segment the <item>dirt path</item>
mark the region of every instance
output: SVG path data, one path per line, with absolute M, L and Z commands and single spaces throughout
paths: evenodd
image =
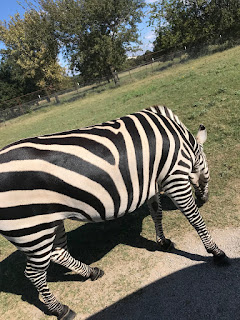
M 212 260 L 203 247 L 197 236 L 193 233 L 189 234 L 178 242 L 173 253 L 152 253 L 146 252 L 141 254 L 146 255 L 153 254 L 159 258 L 157 263 L 152 267 L 148 277 L 143 279 L 141 288 L 128 296 L 113 304 L 96 314 L 85 318 L 90 320 L 134 320 L 138 319 L 161 320 L 187 320 L 185 319 L 202 320 L 208 319 L 215 320 L 240 320 L 240 228 L 236 229 L 229 228 L 224 230 L 215 230 L 212 235 L 217 244 L 224 250 L 231 260 L 231 265 L 228 267 L 217 267 L 212 264 Z M 103 291 L 103 299 L 107 287 Z M 77 319 L 83 319 L 83 317 L 78 316 Z M 104 282 L 104 278 L 98 283 Z

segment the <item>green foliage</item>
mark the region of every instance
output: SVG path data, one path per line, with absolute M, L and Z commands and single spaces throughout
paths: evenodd
M 24 78 L 23 73 L 20 67 L 16 62 L 14 58 L 11 54 L 11 50 L 7 49 L 2 49 L 1 52 L 2 56 L 0 62 L 0 100 L 1 108 L 5 108 L 11 105 L 11 101 L 8 103 L 4 103 L 5 100 L 8 100 L 16 97 L 33 91 L 37 89 L 36 84 L 28 78 Z
M 2 49 L 2 58 L 0 62 L 0 93 L 1 91 L 0 101 L 6 99 L 10 99 L 16 96 L 21 93 L 21 88 L 23 81 L 16 68 L 16 63 L 14 67 L 14 62 L 10 55 L 7 52 L 7 50 L 4 50 L 6 52 L 5 56 L 3 51 Z
M 186 1 L 178 0 L 164 0 L 155 2 L 152 6 L 151 22 L 158 20 L 157 37 L 154 43 L 154 51 L 160 51 L 164 53 L 177 49 L 189 48 L 194 46 L 199 47 L 203 45 L 203 44 L 219 42 L 229 39 L 239 39 L 240 35 L 240 4 L 239 0 L 190 0 Z
M 81 73 L 82 77 L 86 80 L 102 77 L 111 78 L 115 69 L 119 69 L 125 60 L 125 54 L 131 43 L 137 41 L 137 30 L 136 23 L 140 21 L 144 4 L 144 0 L 104 0 L 100 1 L 96 0 L 88 0 L 72 1 L 58 0 L 54 2 L 49 0 L 38 0 L 40 8 L 47 12 L 51 19 L 55 24 L 54 28 L 59 41 L 64 45 L 66 58 L 70 61 L 71 69 Z
M 112 76 L 112 74 L 115 69 L 119 69 L 125 60 L 125 51 L 120 40 L 112 38 L 107 35 L 103 35 L 97 32 L 91 33 L 86 36 L 81 45 L 82 49 L 77 52 L 71 56 L 71 66 L 77 71 L 81 72 L 81 74 L 86 81 L 87 82 L 92 79 L 106 77 L 109 81 Z
M 1 50 L 2 59 L 1 60 L 1 71 L 0 69 L 1 78 L 9 84 L 9 87 L 5 86 L 5 100 L 8 96 L 11 89 L 11 82 L 13 81 L 15 87 L 21 84 L 21 92 L 24 93 L 48 86 L 58 87 L 63 79 L 63 70 L 58 63 L 57 59 L 58 49 L 59 46 L 54 34 L 53 24 L 45 12 L 31 10 L 26 12 L 23 19 L 18 13 L 7 22 L 0 22 L 0 39 L 4 44 L 6 48 Z M 16 94 L 20 94 L 19 90 L 14 90 Z

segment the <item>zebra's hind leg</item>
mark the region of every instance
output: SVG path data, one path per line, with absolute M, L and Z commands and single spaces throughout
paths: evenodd
M 200 214 L 200 213 L 193 197 L 190 182 L 185 182 L 182 186 L 178 185 L 178 188 L 173 190 L 169 189 L 167 193 L 168 195 L 179 209 L 185 216 L 193 227 L 194 227 L 202 241 L 208 253 L 213 254 L 214 262 L 217 265 L 228 265 L 229 261 L 227 257 L 223 251 L 219 248 L 213 240 L 209 233 L 207 229 L 204 221 Z
M 60 303 L 50 291 L 48 286 L 47 283 L 46 276 L 47 278 L 47 268 L 48 266 L 43 269 L 38 269 L 34 264 L 34 263 L 29 260 L 26 267 L 25 271 L 25 275 L 32 283 L 41 295 L 46 306 L 51 313 L 53 315 L 57 316 L 57 320 L 72 320 L 77 315 L 73 311 L 69 309 L 69 307 Z
M 166 239 L 164 235 L 162 224 L 162 208 L 161 204 L 160 193 L 158 193 L 148 200 L 147 204 L 151 215 L 155 225 L 156 235 L 156 241 L 162 251 L 170 251 L 174 246 L 170 239 Z
M 72 257 L 68 251 L 67 246 L 67 238 L 63 222 L 61 222 L 56 231 L 56 236 L 54 240 L 53 249 L 52 253 L 51 254 L 51 260 L 56 263 L 61 265 L 84 277 L 85 278 L 89 278 L 93 281 L 103 276 L 104 272 L 98 268 L 97 267 L 93 267 L 93 268 L 79 261 Z
M 52 253 L 51 260 L 56 263 L 61 265 L 69 269 L 85 278 L 89 278 L 93 281 L 94 281 L 103 276 L 104 272 L 98 268 L 96 267 L 91 267 L 72 257 L 68 251 L 63 248 L 55 248 L 55 249 Z

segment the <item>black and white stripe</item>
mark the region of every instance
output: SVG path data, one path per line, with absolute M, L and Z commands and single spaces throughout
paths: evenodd
M 60 319 L 68 319 L 66 313 L 73 312 L 59 302 L 48 289 L 46 279 L 46 271 L 51 260 L 94 280 L 103 274 L 101 270 L 88 266 L 72 257 L 67 250 L 67 241 L 63 223 L 64 219 L 73 219 L 96 222 L 118 218 L 128 212 L 132 212 L 147 201 L 156 227 L 157 242 L 165 249 L 171 246 L 171 241 L 165 238 L 162 228 L 162 213 L 160 199 L 160 192 L 165 192 L 185 215 L 197 231 L 207 250 L 217 257 L 221 257 L 225 254 L 218 248 L 211 238 L 200 215 L 192 194 L 191 183 L 194 187 L 197 199 L 203 202 L 207 201 L 209 173 L 206 158 L 201 147 L 206 137 L 206 129 L 201 125 L 196 140 L 170 109 L 156 106 L 112 121 L 77 130 L 21 140 L 0 150 L 0 233 L 10 241 L 20 250 L 26 253 L 28 260 L 25 273 L 42 295 L 48 309 Z

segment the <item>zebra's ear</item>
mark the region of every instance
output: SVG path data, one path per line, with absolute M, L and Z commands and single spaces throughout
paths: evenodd
M 207 139 L 207 131 L 204 125 L 201 124 L 199 127 L 198 133 L 197 134 L 196 139 L 199 144 L 203 145 L 204 143 Z

